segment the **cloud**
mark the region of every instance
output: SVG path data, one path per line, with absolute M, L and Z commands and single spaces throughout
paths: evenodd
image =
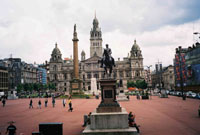
M 73 26 L 76 22 L 79 41 L 79 58 L 82 50 L 86 50 L 86 57 L 89 58 L 89 48 L 90 46 L 89 35 L 95 11 L 96 9 L 97 16 L 103 35 L 103 45 L 109 43 L 113 51 L 113 55 L 116 59 L 126 57 L 130 51 L 135 38 L 140 46 L 144 57 L 144 65 L 152 65 L 159 59 L 166 65 L 172 63 L 175 48 L 180 45 L 187 47 L 192 44 L 193 40 L 192 33 L 193 23 L 198 26 L 200 24 L 199 19 L 199 15 L 198 0 L 193 0 L 189 1 L 185 0 L 167 0 L 163 1 L 153 0 L 128 0 L 124 1 L 120 0 L 85 0 L 84 2 L 80 0 L 34 0 L 30 1 L 24 0 L 19 1 L 15 0 L 10 1 L 2 0 L 0 7 L 0 58 L 4 58 L 9 56 L 12 52 L 13 57 L 20 57 L 25 61 L 31 63 L 35 61 L 38 63 L 42 63 L 46 60 L 50 60 L 51 53 L 55 45 L 56 41 L 64 57 L 70 57 L 73 53 L 73 45 L 72 40 Z

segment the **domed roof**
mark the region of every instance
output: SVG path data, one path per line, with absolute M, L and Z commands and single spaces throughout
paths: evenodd
M 136 42 L 136 40 L 134 40 L 134 43 L 132 47 L 132 50 L 140 50 L 140 48 Z
M 58 47 L 57 48 L 57 44 L 56 42 L 55 47 L 52 52 L 52 54 L 61 54 L 61 53 Z

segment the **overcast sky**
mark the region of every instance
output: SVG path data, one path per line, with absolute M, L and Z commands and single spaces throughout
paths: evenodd
M 73 30 L 73 26 L 76 22 L 79 41 L 79 60 L 82 49 L 86 52 L 86 58 L 89 58 L 90 39 L 89 41 L 90 35 L 89 34 L 92 27 L 92 22 L 94 18 L 95 10 L 98 21 L 102 31 L 103 41 L 103 47 L 108 43 L 111 48 L 115 59 L 126 57 L 130 51 L 135 39 L 140 47 L 144 58 L 144 65 L 154 65 L 159 60 L 166 66 L 173 63 L 175 49 L 179 46 L 187 47 L 192 45 L 198 37 L 193 37 L 193 31 L 197 31 L 200 32 L 200 0 L 0 0 L 0 59 L 9 58 L 11 53 L 13 57 L 20 57 L 24 61 L 30 63 L 36 62 L 38 64 L 50 59 L 51 54 L 56 42 L 57 42 L 63 58 L 70 57 L 73 53 L 73 45 L 72 40 Z

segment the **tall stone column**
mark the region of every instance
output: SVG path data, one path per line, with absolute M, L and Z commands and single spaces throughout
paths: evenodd
M 74 68 L 74 79 L 79 79 L 79 71 L 78 56 L 78 41 L 79 41 L 77 37 L 76 27 L 76 23 L 74 26 L 73 40 L 72 38 L 73 44 L 73 60 L 74 64 L 73 62 Z

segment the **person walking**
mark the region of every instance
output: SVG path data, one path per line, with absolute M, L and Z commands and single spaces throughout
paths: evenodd
M 42 109 L 41 108 L 41 100 L 39 98 L 38 104 L 38 108 Z
M 72 103 L 71 98 L 69 98 L 68 103 L 69 107 L 68 111 L 71 111 L 72 113 L 73 108 L 72 107 Z
M 5 107 L 6 101 L 4 97 L 2 101 L 3 107 Z
M 13 125 L 14 122 L 12 121 L 8 123 L 10 123 L 11 124 L 7 127 L 6 134 L 7 135 L 16 135 L 16 130 L 17 130 L 16 126 Z
M 29 109 L 32 108 L 33 108 L 33 102 L 31 98 L 29 105 Z
M 54 108 L 55 106 L 55 98 L 53 96 L 52 100 L 52 104 Z
M 66 99 L 63 99 L 63 107 L 65 107 L 66 101 Z
M 47 107 L 48 102 L 48 98 L 46 98 L 45 101 L 45 107 Z

